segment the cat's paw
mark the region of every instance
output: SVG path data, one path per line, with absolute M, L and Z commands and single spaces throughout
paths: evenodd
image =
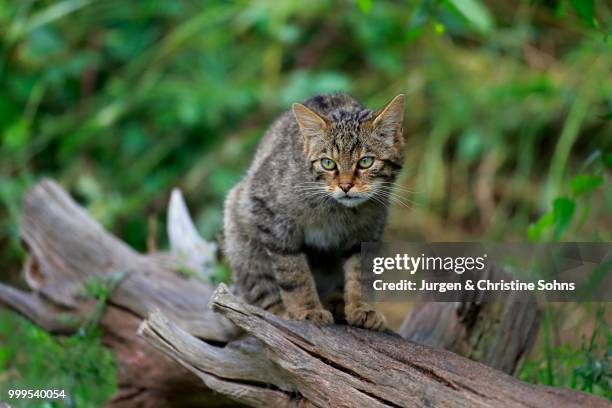
M 346 319 L 349 325 L 360 327 L 371 330 L 380 331 L 384 330 L 386 327 L 386 320 L 383 314 L 375 310 L 373 307 L 366 303 L 361 303 L 354 306 L 346 306 L 345 311 Z
M 313 309 L 305 309 L 298 311 L 294 313 L 290 313 L 290 317 L 295 320 L 303 320 L 310 321 L 314 323 L 323 324 L 333 324 L 334 320 L 332 314 L 328 310 L 321 308 L 317 308 Z

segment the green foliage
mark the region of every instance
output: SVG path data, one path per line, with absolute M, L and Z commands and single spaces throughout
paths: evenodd
M 579 17 L 591 27 L 597 27 L 597 21 L 595 17 L 595 0 L 570 0 L 572 6 L 576 12 Z
M 86 284 L 84 288 L 85 294 L 90 296 L 96 299 L 100 302 L 105 303 L 116 287 L 126 276 L 128 272 L 121 271 L 117 271 L 104 276 L 96 276 L 91 278 Z
M 552 319 L 550 315 L 553 311 L 554 306 L 547 305 L 544 323 L 545 339 L 544 352 L 541 357 L 530 359 L 523 365 L 519 377 L 526 381 L 554 386 L 563 386 L 589 392 L 612 400 L 612 333 L 605 318 L 606 305 L 601 305 L 596 306 L 587 304 L 581 307 L 587 315 L 595 315 L 595 326 L 590 336 L 582 338 L 579 347 L 569 343 L 553 347 L 550 336 Z M 594 313 L 588 310 L 592 308 Z
M 593 305 L 587 303 L 573 305 L 574 313 L 578 310 L 584 314 L 583 319 L 595 322 L 589 339 L 582 337 L 579 347 L 571 343 L 559 344 L 559 316 L 570 314 L 563 305 L 543 304 L 544 311 L 542 319 L 543 345 L 541 354 L 526 361 L 521 370 L 520 378 L 531 382 L 542 383 L 554 386 L 565 386 L 600 395 L 612 400 L 612 334 L 605 314 L 608 308 L 606 304 Z M 527 232 L 530 240 L 537 241 L 546 238 L 559 242 L 574 220 L 577 206 L 581 204 L 583 208 L 580 224 L 584 224 L 589 216 L 592 198 L 605 183 L 604 174 L 606 166 L 606 156 L 597 151 L 586 162 L 583 168 L 590 168 L 592 172 L 602 173 L 597 175 L 586 173 L 578 174 L 570 180 L 571 195 L 557 197 L 552 204 L 552 210 L 542 215 L 538 221 L 530 225 Z M 604 262 L 589 278 L 590 282 L 584 289 L 588 289 L 589 285 L 597 285 L 601 279 L 608 275 L 612 264 Z
M 46 407 L 100 407 L 116 389 L 115 378 L 116 365 L 112 353 L 101 345 L 99 336 L 84 332 L 68 337 L 53 337 L 33 324 L 11 312 L 0 310 L 0 370 L 2 374 L 0 382 L 0 394 L 3 400 L 15 407 L 33 407 L 32 401 L 21 399 L 8 400 L 8 389 L 50 389 L 65 390 L 67 399 L 39 403 Z
M 452 8 L 456 12 L 463 17 L 481 33 L 486 34 L 492 30 L 494 25 L 493 20 L 487 8 L 478 0 L 447 0 L 448 3 Z
M 94 277 L 83 287 L 83 295 L 93 297 L 97 301 L 91 312 L 76 334 L 65 337 L 54 337 L 22 318 L 10 312 L 0 310 L 0 372 L 6 372 L 5 377 L 0 380 L 0 395 L 6 396 L 9 389 L 53 389 L 65 391 L 67 398 L 43 402 L 50 407 L 98 407 L 116 390 L 115 377 L 116 366 L 113 354 L 100 343 L 99 321 L 103 314 L 109 296 L 120 281 L 126 276 L 126 272 L 116 272 L 102 277 Z M 30 406 L 31 400 L 13 400 L 16 406 Z
M 576 212 L 577 203 L 580 197 L 585 198 L 583 201 L 584 209 L 582 213 L 582 223 L 588 218 L 590 211 L 590 198 L 595 193 L 596 189 L 604 185 L 604 176 L 584 173 L 580 173 L 570 180 L 571 196 L 560 196 L 554 199 L 552 206 L 552 210 L 543 214 L 538 220 L 530 225 L 527 230 L 528 238 L 533 241 L 537 241 L 547 238 L 558 242 L 574 220 L 574 216 Z M 605 166 L 605 155 L 601 155 L 600 151 L 595 153 L 587 163 L 597 171 L 603 174 Z
M 215 270 L 211 277 L 211 281 L 215 286 L 222 282 L 227 284 L 231 283 L 231 274 L 228 265 L 224 262 L 220 262 L 215 266 Z
M 262 134 L 275 116 L 294 102 L 317 92 L 348 91 L 372 107 L 381 106 L 400 91 L 407 95 L 406 129 L 406 163 L 401 182 L 416 192 L 410 199 L 413 209 L 392 208 L 389 239 L 464 240 L 522 240 L 528 225 L 530 239 L 608 240 L 612 189 L 606 188 L 612 161 L 612 98 L 612 43 L 607 38 L 612 11 L 606 2 L 563 0 L 509 3 L 478 0 L 421 0 L 414 2 L 370 1 L 234 1 L 145 0 L 132 2 L 76 0 L 0 0 L 0 125 L 0 262 L 7 274 L 1 279 L 15 282 L 23 260 L 18 231 L 21 200 L 26 189 L 44 175 L 56 178 L 105 226 L 138 250 L 145 250 L 150 217 L 163 219 L 172 187 L 183 189 L 199 229 L 208 240 L 219 234 L 224 195 L 242 175 Z M 75 401 L 102 401 L 112 388 L 112 370 L 95 334 L 95 316 L 82 337 L 52 339 L 13 315 L 0 314 L 0 359 L 10 375 L 1 377 L 0 386 L 40 383 L 70 387 Z M 101 308 L 113 285 L 112 279 L 87 286 Z M 602 168 L 579 167 L 594 151 Z M 228 268 L 220 266 L 213 279 L 228 281 Z M 90 367 L 93 355 L 103 362 L 98 371 Z M 579 174 L 568 184 L 567 174 Z M 550 352 L 551 360 L 564 357 Z
M 121 271 L 117 271 L 104 276 L 95 276 L 88 281 L 85 286 L 83 295 L 92 297 L 96 299 L 96 303 L 91 313 L 81 328 L 81 332 L 88 336 L 99 335 L 98 331 L 99 323 L 103 315 L 107 301 L 115 288 L 126 276 L 127 272 Z
M 587 193 L 591 191 L 597 187 L 603 184 L 603 176 L 595 176 L 587 174 L 581 174 L 574 177 L 571 182 L 571 186 L 573 195 L 577 197 L 583 194 Z
M 564 232 L 570 224 L 574 214 L 576 205 L 574 200 L 564 197 L 558 197 L 553 203 L 553 212 L 555 221 L 554 236 L 556 240 L 559 240 Z

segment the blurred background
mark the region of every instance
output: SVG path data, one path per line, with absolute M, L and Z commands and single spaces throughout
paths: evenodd
M 104 226 L 142 252 L 166 248 L 165 213 L 171 188 L 181 187 L 202 235 L 211 240 L 220 232 L 223 197 L 246 169 L 257 144 L 270 122 L 291 104 L 319 92 L 347 91 L 372 108 L 379 107 L 400 92 L 406 94 L 406 167 L 400 179 L 402 202 L 393 205 L 387 240 L 468 241 L 606 241 L 612 240 L 612 68 L 611 3 L 591 0 L 541 0 L 502 2 L 480 0 L 338 1 L 104 0 L 0 0 L 0 279 L 18 285 L 24 255 L 18 240 L 20 201 L 26 189 L 43 176 L 57 178 Z M 10 388 L 52 387 L 68 389 L 71 397 L 64 406 L 99 406 L 115 389 L 113 356 L 101 346 L 95 329 L 64 338 L 51 337 L 15 314 L 0 308 L 0 400 Z M 612 340 L 609 305 L 546 304 L 539 340 L 519 376 L 527 381 L 576 388 L 612 397 Z

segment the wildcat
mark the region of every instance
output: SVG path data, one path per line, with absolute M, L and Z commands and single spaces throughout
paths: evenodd
M 274 122 L 262 139 L 246 176 L 230 192 L 225 202 L 224 221 L 224 249 L 240 296 L 248 302 L 285 317 L 322 323 L 347 320 L 348 324 L 375 330 L 384 330 L 386 318 L 363 300 L 361 280 L 360 242 L 377 242 L 381 237 L 386 221 L 390 188 L 403 163 L 403 133 L 404 95 L 398 95 L 382 109 L 372 110 L 364 107 L 349 95 L 338 93 L 331 95 L 317 95 L 301 103 L 297 103 Z M 344 277 L 343 313 L 336 307 L 335 316 L 323 306 L 320 297 L 342 287 Z

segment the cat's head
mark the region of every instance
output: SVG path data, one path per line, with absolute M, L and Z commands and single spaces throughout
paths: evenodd
M 305 154 L 309 161 L 316 176 L 316 182 L 304 186 L 305 191 L 333 198 L 345 206 L 354 207 L 369 199 L 387 201 L 391 183 L 401 168 L 403 160 L 403 139 L 402 128 L 404 109 L 404 96 L 400 94 L 380 110 L 372 110 L 361 107 L 357 104 L 338 107 L 324 114 L 313 110 L 302 104 L 297 103 L 293 104 L 293 112 L 303 136 Z

